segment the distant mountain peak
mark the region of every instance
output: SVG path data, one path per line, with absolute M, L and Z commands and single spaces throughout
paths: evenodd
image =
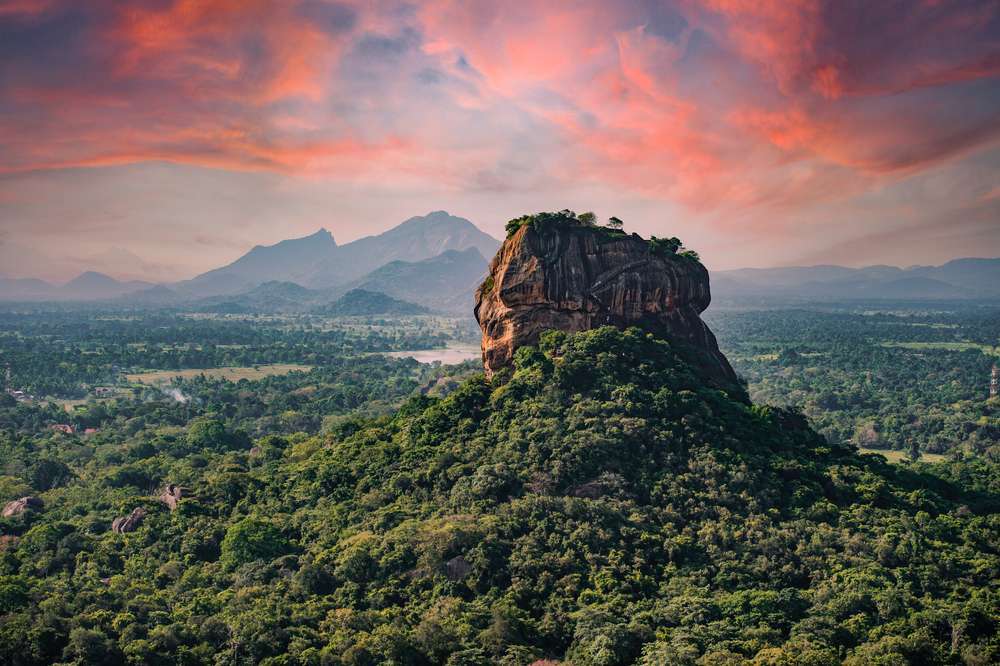
M 436 226 L 443 225 L 453 225 L 457 228 L 471 228 L 480 231 L 469 219 L 453 215 L 443 210 L 432 211 L 423 216 L 413 216 L 385 233 L 393 233 L 401 230 L 430 225 Z
M 319 239 L 328 239 L 335 243 L 335 241 L 332 233 L 324 227 L 321 228 L 306 238 Z
M 434 210 L 425 215 L 412 217 L 383 233 L 364 237 L 343 245 L 337 245 L 331 232 L 324 227 L 307 236 L 286 240 L 267 246 L 257 246 L 229 265 L 204 273 L 178 287 L 183 292 L 204 297 L 242 292 L 269 281 L 292 282 L 311 288 L 326 288 L 348 284 L 387 264 L 396 261 L 416 262 L 435 257 L 452 250 L 465 251 L 471 248 L 483 257 L 492 256 L 501 242 L 482 231 L 467 219 L 455 216 L 443 210 Z M 476 258 L 485 265 L 485 259 Z
M 106 274 L 95 271 L 85 271 L 67 283 L 66 286 L 80 286 L 103 285 L 116 285 L 120 283 L 110 276 Z
M 271 245 L 258 245 L 254 247 L 252 251 L 256 251 L 290 247 L 291 246 L 301 246 L 318 244 L 336 247 L 336 243 L 331 232 L 325 228 L 321 228 L 315 232 L 306 236 L 282 240 Z
M 874 265 L 857 268 L 834 266 L 789 267 L 765 269 L 740 269 L 715 273 L 713 280 L 718 302 L 760 302 L 777 299 L 783 303 L 817 301 L 884 300 L 942 300 L 977 298 L 997 299 L 1000 295 L 1000 258 L 958 258 L 939 266 L 914 265 L 903 268 L 886 265 Z

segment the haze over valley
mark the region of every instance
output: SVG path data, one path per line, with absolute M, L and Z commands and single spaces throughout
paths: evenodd
M 437 211 L 411 218 L 381 234 L 338 245 L 331 232 L 323 228 L 306 237 L 285 240 L 269 246 L 257 245 L 233 262 L 179 282 L 154 284 L 143 280 L 119 281 L 98 270 L 89 271 L 60 286 L 31 278 L 0 279 L 0 301 L 81 301 L 118 300 L 121 304 L 172 306 L 201 310 L 241 308 L 246 311 L 301 311 L 331 302 L 351 289 L 374 291 L 440 311 L 458 313 L 471 311 L 473 285 L 483 274 L 500 243 L 466 219 Z M 968 300 L 1000 298 L 1000 258 L 958 258 L 939 266 L 912 266 L 904 268 L 883 265 L 855 268 L 830 265 L 765 269 L 741 269 L 714 272 L 713 290 L 719 304 L 783 302 L 792 303 L 855 300 Z

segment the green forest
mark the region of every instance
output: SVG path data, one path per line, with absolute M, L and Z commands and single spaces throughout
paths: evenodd
M 462 323 L 424 322 L 422 330 L 385 321 L 255 323 L 190 319 L 167 313 L 158 327 L 111 318 L 85 326 L 66 312 L 5 317 L 4 360 L 32 358 L 36 365 L 17 365 L 13 381 L 40 388 L 51 367 L 25 350 L 61 347 L 67 387 L 84 391 L 99 373 L 80 360 L 97 355 L 111 372 L 152 368 L 165 357 L 189 367 L 281 361 L 315 366 L 250 382 L 197 376 L 71 405 L 4 398 L 0 410 L 0 499 L 35 498 L 0 520 L 0 655 L 10 664 L 567 664 L 991 664 L 1000 660 L 1000 475 L 997 459 L 997 403 L 984 396 L 991 357 L 981 349 L 913 348 L 909 342 L 995 342 L 995 312 L 910 318 L 842 313 L 721 313 L 711 323 L 746 384 L 710 389 L 688 349 L 633 329 L 546 334 L 539 346 L 518 349 L 515 367 L 487 381 L 474 363 L 444 366 L 386 357 L 371 350 L 430 347 L 469 333 Z M 859 453 L 856 432 L 870 420 L 888 449 L 916 436 L 924 450 L 948 452 L 943 461 L 890 464 L 880 455 Z M 911 415 L 928 422 L 935 409 L 943 414 L 940 426 L 914 426 Z M 51 430 L 66 421 L 76 433 Z
M 942 454 L 951 452 L 984 455 L 1000 461 L 1000 403 L 988 400 L 991 367 L 1000 361 L 1000 314 L 995 308 L 951 305 L 947 310 L 914 309 L 909 303 L 899 309 L 859 307 L 823 310 L 710 311 L 707 317 L 728 357 L 747 382 L 754 402 L 795 408 L 807 416 L 813 426 L 833 443 L 850 443 L 861 448 Z
M 0 666 L 1000 666 L 1000 0 L 0 0 Z

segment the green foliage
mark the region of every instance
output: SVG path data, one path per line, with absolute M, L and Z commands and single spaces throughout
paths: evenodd
M 543 212 L 519 217 L 508 221 L 505 227 L 506 234 L 508 238 L 518 231 L 522 226 L 530 226 L 536 231 L 540 232 L 569 227 L 577 227 L 581 225 L 576 213 L 568 209 L 556 212 Z
M 12 576 L 0 576 L 0 613 L 11 613 L 27 605 L 30 602 L 28 584 L 20 577 Z
M 802 416 L 783 407 L 752 406 L 708 385 L 677 347 L 638 331 L 606 328 L 573 335 L 549 331 L 535 348 L 518 349 L 511 372 L 491 382 L 476 374 L 440 396 L 419 391 L 438 376 L 407 361 L 331 354 L 313 373 L 236 383 L 199 379 L 182 383 L 187 404 L 159 397 L 109 403 L 97 436 L 56 437 L 46 427 L 60 411 L 26 404 L 0 411 L 0 487 L 21 494 L 37 459 L 61 462 L 73 475 L 41 493 L 45 508 L 0 522 L 0 662 L 16 664 L 83 663 L 444 664 L 684 664 L 995 663 L 1000 657 L 997 591 L 1000 471 L 986 455 L 939 464 L 892 465 L 811 430 Z M 150 509 L 141 530 L 123 535 L 110 532 L 110 521 L 137 506 Z M 185 489 L 181 506 L 171 512 L 150 494 L 170 482 Z M 811 352 L 806 348 L 772 362 L 795 378 Z M 804 323 L 786 316 L 775 330 L 790 336 Z M 817 326 L 815 337 L 841 330 Z
M 0 317 L 0 362 L 11 365 L 13 387 L 39 397 L 87 398 L 97 386 L 124 388 L 122 373 L 146 369 L 177 370 L 188 368 L 244 367 L 276 363 L 296 363 L 316 365 L 367 352 L 442 348 L 450 338 L 467 335 L 468 323 L 449 323 L 450 333 L 442 330 L 444 322 L 424 317 L 392 322 L 381 320 L 344 322 L 310 316 L 270 321 L 247 318 L 190 317 L 185 315 L 155 312 L 25 311 L 4 311 Z M 101 403 L 90 403 L 71 419 L 78 426 L 94 426 L 101 417 Z M 0 410 L 10 409 L 9 396 L 1 392 Z
M 596 227 L 597 217 L 593 212 L 586 212 L 578 214 L 567 209 L 556 212 L 542 212 L 523 216 L 508 221 L 505 227 L 507 238 L 511 236 L 524 226 L 529 226 L 539 233 L 560 229 L 586 227 Z
M 649 247 L 654 254 L 663 255 L 676 255 L 682 246 L 682 242 L 678 238 L 674 237 L 663 239 L 652 236 L 649 241 Z
M 523 216 L 510 220 L 505 228 L 508 239 L 521 228 L 527 225 L 540 234 L 562 229 L 571 229 L 583 227 L 592 228 L 609 238 L 619 237 L 623 235 L 623 222 L 617 217 L 610 217 L 605 227 L 596 227 L 597 216 L 590 212 L 577 214 L 569 209 L 556 212 L 544 212 Z M 700 262 L 699 256 L 695 251 L 683 248 L 682 242 L 676 237 L 664 239 L 653 236 L 647 241 L 651 252 L 659 256 L 667 258 L 679 257 L 684 260 Z
M 30 466 L 28 481 L 33 488 L 40 491 L 50 490 L 66 484 L 73 478 L 73 471 L 62 461 L 49 458 L 41 458 L 34 461 Z
M 493 275 L 488 275 L 484 281 L 481 288 L 483 294 L 488 294 L 494 289 L 495 285 L 495 281 Z
M 206 449 L 223 450 L 245 448 L 249 448 L 249 441 L 245 433 L 239 432 L 230 432 L 222 421 L 206 416 L 194 420 L 188 427 L 187 440 L 188 446 L 193 449 Z
M 808 415 L 813 426 L 830 441 L 872 449 L 922 454 L 965 454 L 1000 461 L 1000 401 L 987 400 L 988 380 L 995 357 L 974 346 L 992 350 L 1000 323 L 1000 313 L 996 309 L 950 304 L 948 311 L 907 310 L 895 305 L 890 312 L 874 310 L 869 306 L 827 306 L 823 312 L 804 309 L 708 312 L 707 320 L 735 369 L 748 381 L 751 397 L 757 402 L 793 407 Z M 972 348 L 948 348 L 963 343 Z
M 252 518 L 246 518 L 229 526 L 221 545 L 221 564 L 230 569 L 259 560 L 270 561 L 291 551 L 291 544 L 272 523 Z

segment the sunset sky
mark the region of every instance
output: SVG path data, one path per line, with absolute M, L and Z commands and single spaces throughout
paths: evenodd
M 1000 1 L 711 0 L 332 2 L 321 0 L 0 0 L 0 276 L 65 279 L 88 267 L 120 277 L 178 280 L 232 260 L 253 246 L 328 228 L 341 243 L 386 229 L 411 216 L 445 208 L 500 238 L 505 220 L 526 212 L 567 208 L 623 218 L 629 231 L 681 238 L 713 268 L 838 263 L 847 265 L 940 263 L 959 256 L 1000 256 Z

